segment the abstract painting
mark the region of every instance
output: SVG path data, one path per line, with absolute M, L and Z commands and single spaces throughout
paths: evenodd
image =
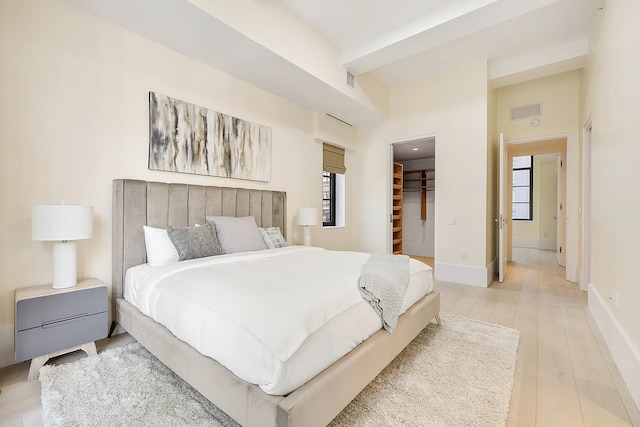
M 270 181 L 271 141 L 271 128 L 253 123 L 150 91 L 149 96 L 150 126 L 149 169 L 261 181 Z

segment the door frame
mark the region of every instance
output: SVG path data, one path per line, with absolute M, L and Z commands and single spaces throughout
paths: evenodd
M 499 158 L 498 165 L 499 169 L 498 186 L 498 218 L 496 219 L 498 227 L 498 279 L 499 283 L 503 283 L 506 277 L 507 255 L 506 239 L 507 235 L 506 226 L 507 222 L 506 217 L 506 179 L 508 174 L 507 169 L 507 149 L 502 131 L 499 135 Z
M 557 153 L 558 149 L 550 149 L 546 151 L 542 148 L 546 142 L 565 138 L 566 146 L 562 157 L 565 163 L 566 174 L 565 189 L 565 213 L 562 219 L 564 220 L 564 239 L 565 243 L 564 247 L 567 260 L 571 259 L 578 248 L 567 243 L 574 240 L 569 225 L 567 213 L 577 208 L 573 203 L 569 203 L 568 194 L 575 189 L 570 188 L 569 170 L 577 166 L 573 165 L 569 162 L 569 151 L 575 148 L 571 133 L 562 133 L 553 135 L 509 140 L 505 141 L 507 149 L 507 160 L 512 157 L 512 150 L 519 145 L 526 144 L 541 148 L 530 153 L 522 152 L 516 153 L 519 155 L 551 153 Z M 509 214 L 510 210 L 507 209 L 507 246 L 508 261 L 512 261 L 512 222 Z M 565 279 L 569 281 L 576 282 L 575 271 L 575 266 L 569 266 L 568 260 L 565 275 Z M 509 204 L 511 199 L 510 194 L 510 173 L 507 177 L 506 203 Z
M 393 201 L 393 165 L 394 159 L 393 146 L 397 144 L 411 143 L 415 141 L 430 138 L 434 138 L 437 149 L 437 133 L 432 133 L 423 135 L 388 141 L 387 156 L 387 197 L 386 212 L 387 234 L 387 253 L 391 254 L 393 251 L 392 239 L 393 235 L 391 218 Z M 434 266 L 437 261 L 438 245 L 438 219 L 437 210 L 438 202 L 434 199 L 435 207 L 434 230 Z M 438 159 L 436 155 L 435 162 L 435 169 L 438 170 Z M 437 191 L 435 197 L 437 199 Z
M 591 240 L 590 235 L 591 207 L 591 146 L 592 124 L 591 115 L 589 114 L 583 129 L 582 158 L 582 210 L 581 215 L 582 251 L 580 277 L 579 285 L 581 291 L 588 291 L 591 278 Z

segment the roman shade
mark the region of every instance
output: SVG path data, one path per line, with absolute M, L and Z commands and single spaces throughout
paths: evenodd
M 339 174 L 343 174 L 347 171 L 344 163 L 344 149 L 339 147 L 334 146 L 323 142 L 323 171 Z

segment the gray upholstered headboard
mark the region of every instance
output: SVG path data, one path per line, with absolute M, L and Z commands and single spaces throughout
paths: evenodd
M 125 179 L 119 179 L 113 181 L 113 208 L 112 225 L 113 229 L 112 256 L 113 269 L 112 274 L 112 290 L 114 301 L 123 295 L 124 278 L 127 268 L 147 262 L 143 229 L 143 225 L 165 228 L 169 225 L 186 226 L 205 223 L 205 216 L 219 215 L 240 217 L 245 216 L 254 216 L 259 227 L 279 226 L 286 237 L 286 192 L 180 184 L 174 184 Z

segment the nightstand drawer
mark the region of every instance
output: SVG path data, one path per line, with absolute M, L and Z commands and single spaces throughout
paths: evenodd
M 18 300 L 16 304 L 16 331 L 19 332 L 33 328 L 37 328 L 65 319 L 77 316 L 86 316 L 106 312 L 108 302 L 106 285 L 94 288 L 77 290 L 33 298 Z
M 16 332 L 16 358 L 18 362 L 69 348 L 107 337 L 108 329 L 108 320 L 107 311 L 100 313 L 69 318 L 61 321 L 45 324 L 38 327 Z

